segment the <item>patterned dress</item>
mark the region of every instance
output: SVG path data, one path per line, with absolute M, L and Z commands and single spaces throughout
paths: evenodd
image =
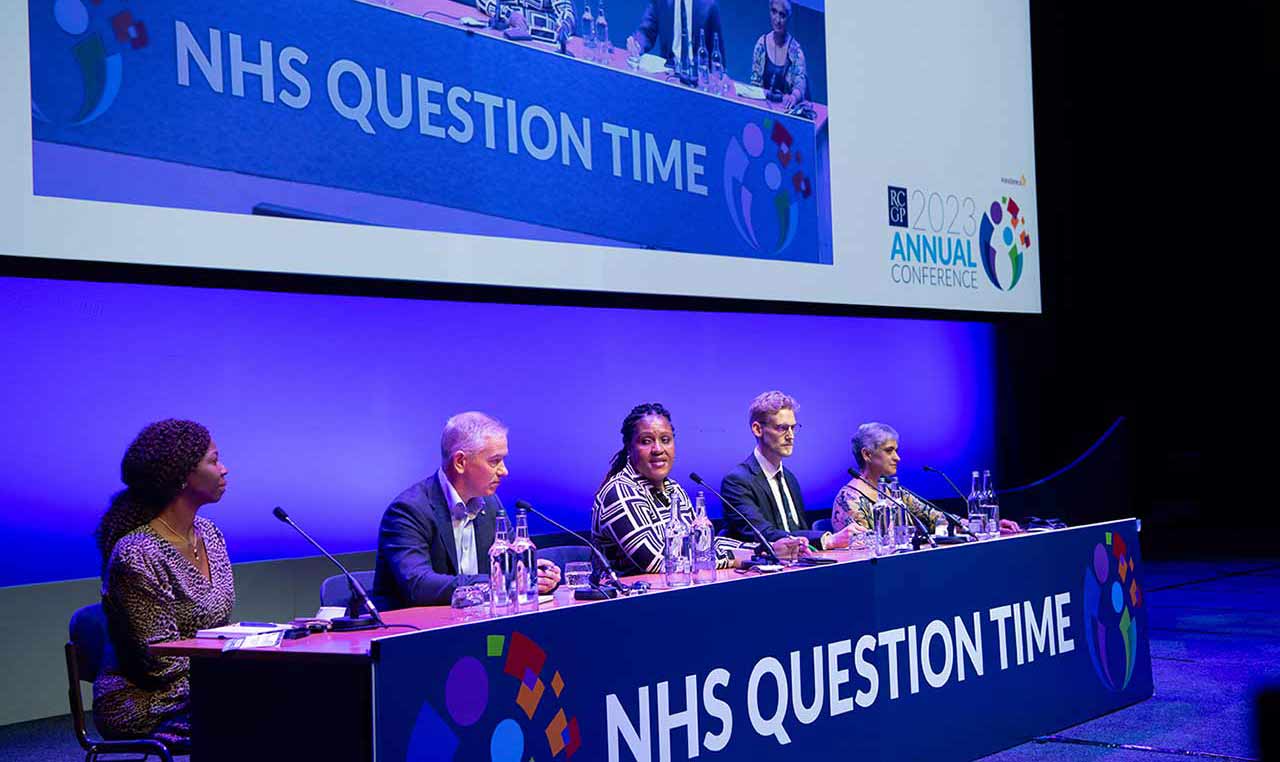
M 780 89 L 785 93 L 792 93 L 798 90 L 801 98 L 808 98 L 807 65 L 803 51 L 797 40 L 788 34 L 787 45 L 787 61 L 781 73 L 785 88 Z M 768 39 L 773 33 L 769 32 L 759 38 L 753 50 L 751 84 L 763 87 L 767 90 L 773 83 L 765 83 L 766 71 L 772 65 L 768 58 L 767 49 Z
M 873 529 L 872 516 L 873 502 L 859 491 L 855 485 L 858 480 L 854 479 L 843 486 L 836 496 L 832 513 L 832 523 L 836 532 L 852 523 L 856 523 L 867 529 Z M 933 510 L 919 503 L 913 496 L 904 494 L 903 501 L 914 514 L 921 519 L 930 532 L 934 532 L 937 525 L 944 518 L 941 513 Z
M 180 751 L 190 746 L 188 662 L 187 657 L 155 657 L 146 651 L 150 644 L 194 637 L 198 629 L 227 625 L 235 597 L 232 570 L 222 534 L 212 522 L 197 515 L 194 523 L 208 557 L 210 576 L 208 580 L 179 550 L 146 524 L 121 537 L 113 549 L 106 571 L 102 595 L 116 658 L 104 664 L 94 684 L 93 717 L 100 732 L 107 737 L 150 735 Z
M 673 508 L 690 524 L 694 517 L 693 505 L 684 489 L 671 478 L 665 480 L 662 491 L 672 507 L 660 506 L 650 492 L 651 484 L 638 474 L 628 461 L 625 467 L 606 482 L 597 493 L 592 512 L 592 537 L 619 574 L 660 573 L 663 565 L 664 525 L 670 518 Z M 746 544 L 728 537 L 718 537 L 714 540 L 718 568 L 731 568 L 733 561 L 733 549 Z

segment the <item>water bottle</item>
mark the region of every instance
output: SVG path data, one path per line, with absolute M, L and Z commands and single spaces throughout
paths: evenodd
M 716 576 L 716 556 L 714 548 L 714 527 L 706 512 L 706 503 L 703 491 L 698 491 L 695 501 L 695 514 L 692 526 L 693 562 L 694 583 L 703 583 L 715 581 Z
M 1000 521 L 1000 512 L 998 500 L 995 492 L 990 470 L 986 469 L 983 474 L 982 505 L 987 523 L 987 534 L 992 537 L 999 537 Z
M 603 0 L 600 3 L 595 20 L 597 51 L 599 59 L 604 62 L 608 62 L 612 52 L 612 44 L 609 36 L 608 23 L 606 19 Z M 584 4 L 590 1 L 584 0 Z
M 872 508 L 873 514 L 873 548 L 875 556 L 885 556 L 894 553 L 897 546 L 896 533 L 895 508 L 887 498 L 887 481 L 882 477 L 880 481 L 880 490 L 875 503 Z
M 590 5 L 590 0 L 584 0 L 583 9 L 580 20 L 580 28 L 579 33 L 583 40 L 584 46 L 586 50 L 586 58 L 591 61 L 594 57 L 594 50 L 596 46 L 595 36 L 596 32 L 594 19 Z
M 513 596 L 516 611 L 537 611 L 538 605 L 536 547 L 530 538 L 527 512 L 520 508 L 516 521 L 515 537 L 511 544 L 514 566 L 513 581 Z
M 914 525 L 906 514 L 907 509 L 902 498 L 902 492 L 897 476 L 889 478 L 887 489 L 888 493 L 891 498 L 895 513 L 895 539 L 899 547 L 910 547 Z
M 713 92 L 722 93 L 724 89 L 724 80 L 725 74 L 723 64 L 723 57 L 720 48 L 720 37 L 717 31 L 713 36 L 713 47 L 711 52 L 710 67 L 710 77 Z
M 681 516 L 676 504 L 669 506 L 670 516 L 664 527 L 664 539 L 663 570 L 667 587 L 681 587 L 690 585 L 692 581 L 693 549 L 690 525 Z
M 698 89 L 705 91 L 710 91 L 710 60 L 708 50 L 706 46 L 705 29 L 699 30 L 699 46 L 697 52 Z
M 971 534 L 978 538 L 986 537 L 986 512 L 981 501 L 979 479 L 979 472 L 975 470 L 972 474 L 971 490 L 967 498 L 967 528 Z
M 494 616 L 510 614 L 512 610 L 511 582 L 513 577 L 514 557 L 510 542 L 510 528 L 508 519 L 504 511 L 499 511 L 495 518 L 495 538 L 488 552 L 490 584 L 490 613 Z

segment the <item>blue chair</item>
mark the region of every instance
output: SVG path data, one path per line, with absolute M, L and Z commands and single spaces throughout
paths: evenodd
M 340 574 L 326 578 L 321 584 L 320 597 L 322 606 L 340 606 L 349 610 L 352 596 L 349 584 L 345 576 Z M 351 574 L 367 592 L 371 592 L 374 576 L 374 571 L 358 571 Z
M 567 563 L 580 561 L 591 562 L 593 554 L 587 546 L 576 545 L 574 546 L 560 546 L 537 549 L 537 556 L 541 559 L 549 559 L 559 567 L 563 573 Z
M 69 624 L 69 641 L 64 645 L 68 680 L 68 697 L 75 734 L 80 745 L 86 752 L 86 762 L 92 762 L 102 754 L 142 754 L 144 759 L 154 756 L 167 762 L 173 762 L 172 754 L 164 743 L 156 739 L 141 737 L 104 740 L 91 738 L 87 731 L 84 706 L 81 696 L 81 681 L 93 682 L 111 653 L 111 644 L 104 610 L 100 603 L 79 608 L 73 615 Z
M 818 519 L 813 524 L 813 530 L 823 532 L 830 532 L 834 531 L 832 521 L 829 519 Z

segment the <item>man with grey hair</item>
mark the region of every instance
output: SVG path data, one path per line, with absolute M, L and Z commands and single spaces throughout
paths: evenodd
M 441 465 L 436 473 L 403 491 L 386 510 L 380 525 L 375 568 L 374 593 L 388 609 L 425 605 L 449 604 L 456 586 L 488 581 L 489 566 L 488 553 L 495 536 L 495 516 L 503 508 L 495 492 L 508 472 L 504 461 L 508 454 L 507 428 L 495 419 L 481 412 L 463 412 L 448 419 L 441 436 Z M 539 593 L 550 592 L 559 583 L 560 571 L 552 562 L 539 559 L 538 578 Z
M 782 391 L 768 391 L 757 396 L 749 405 L 749 424 L 757 443 L 753 453 L 724 477 L 720 491 L 771 543 L 788 542 L 787 538 L 797 538 L 822 550 L 848 546 L 850 530 L 833 533 L 813 530 L 805 513 L 803 499 L 796 475 L 783 468 L 782 460 L 793 455 L 795 436 L 800 427 L 796 419 L 797 402 Z M 726 509 L 725 516 L 730 535 L 745 540 L 754 540 L 754 534 L 743 519 Z

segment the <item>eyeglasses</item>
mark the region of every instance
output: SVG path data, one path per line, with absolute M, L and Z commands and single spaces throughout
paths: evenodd
M 797 423 L 792 425 L 776 424 L 768 424 L 769 428 L 780 434 L 793 433 L 798 433 L 802 425 Z

